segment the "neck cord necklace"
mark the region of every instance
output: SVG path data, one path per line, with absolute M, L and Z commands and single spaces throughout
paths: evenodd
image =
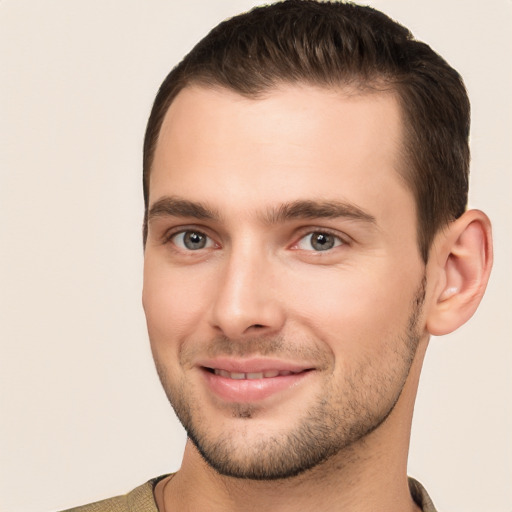
M 162 490 L 163 498 L 162 502 L 163 506 L 163 511 L 158 511 L 161 512 L 167 512 L 166 495 L 166 490 L 167 486 L 172 479 L 172 477 L 175 475 L 170 475 L 165 483 L 163 488 Z

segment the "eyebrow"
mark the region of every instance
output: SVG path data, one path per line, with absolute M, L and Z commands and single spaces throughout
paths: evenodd
M 151 207 L 148 213 L 148 221 L 150 221 L 156 217 L 168 216 L 177 217 L 186 217 L 195 218 L 201 220 L 215 220 L 220 217 L 218 213 L 201 203 L 187 200 L 175 197 L 166 196 L 155 202 Z
M 324 218 L 346 218 L 376 225 L 375 217 L 357 206 L 347 202 L 333 201 L 299 200 L 282 204 L 277 207 L 267 209 L 261 217 L 264 223 L 270 225 L 293 220 Z M 148 222 L 157 217 L 166 216 L 192 218 L 200 220 L 218 220 L 222 217 L 217 211 L 200 202 L 192 201 L 172 196 L 166 196 L 155 202 L 151 207 L 148 213 Z
M 269 224 L 273 224 L 285 221 L 297 219 L 336 218 L 346 218 L 373 224 L 377 224 L 374 216 L 354 205 L 350 203 L 338 201 L 325 201 L 299 200 L 289 203 L 283 204 L 277 208 L 268 210 L 265 216 L 264 221 Z

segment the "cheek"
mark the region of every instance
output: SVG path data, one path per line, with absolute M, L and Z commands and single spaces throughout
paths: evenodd
M 171 345 L 179 344 L 184 338 L 191 335 L 198 327 L 201 319 L 204 315 L 207 293 L 208 279 L 189 269 L 174 270 L 163 264 L 154 264 L 150 259 L 145 261 L 144 272 L 143 303 L 150 339 L 152 346 Z
M 370 355 L 375 356 L 386 351 L 395 340 L 405 332 L 412 309 L 412 301 L 414 294 L 412 277 L 388 272 L 358 272 L 353 269 L 340 269 L 327 269 L 302 279 L 299 286 L 294 286 L 289 289 L 290 304 L 295 304 L 295 313 L 301 323 L 308 325 L 310 331 L 330 346 L 330 350 L 335 354 L 339 351 L 345 359 Z

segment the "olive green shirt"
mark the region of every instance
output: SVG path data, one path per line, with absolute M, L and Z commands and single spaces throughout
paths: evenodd
M 74 508 L 62 512 L 158 512 L 153 492 L 155 486 L 165 475 L 160 477 L 153 479 L 136 488 L 127 494 L 104 500 L 87 505 Z M 426 491 L 420 483 L 409 477 L 409 487 L 414 500 L 423 512 L 437 512 L 431 500 Z

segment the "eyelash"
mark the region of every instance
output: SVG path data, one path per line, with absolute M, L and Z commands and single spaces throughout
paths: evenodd
M 185 247 L 181 247 L 173 240 L 180 235 L 184 236 L 188 233 L 202 236 L 206 238 L 206 244 L 210 244 L 218 246 L 215 242 L 213 238 L 207 234 L 204 230 L 198 229 L 190 228 L 183 228 L 170 231 L 165 234 L 162 241 L 164 245 L 169 244 L 174 245 L 176 250 L 192 253 L 205 248 L 212 248 L 210 247 L 202 247 L 195 250 L 193 249 L 189 249 Z
M 337 247 L 343 246 L 348 244 L 347 240 L 338 234 L 328 229 L 322 228 L 318 228 L 316 229 L 311 229 L 303 233 L 297 241 L 293 244 L 292 249 L 303 250 L 309 252 L 316 253 L 329 252 Z M 315 235 L 325 235 L 334 239 L 334 246 L 324 249 L 315 250 L 312 246 L 311 249 L 302 249 L 299 245 L 302 241 L 310 237 L 309 243 L 311 247 L 313 244 L 312 237 Z
M 331 230 L 324 228 L 310 228 L 301 232 L 300 236 L 290 247 L 290 249 L 319 254 L 331 252 L 335 248 L 349 244 L 348 240 L 344 237 L 340 236 L 340 234 Z M 191 227 L 184 229 L 177 229 L 166 233 L 163 238 L 163 244 L 172 244 L 175 250 L 188 253 L 192 253 L 207 249 L 217 248 L 221 246 L 215 242 L 214 239 L 202 230 Z M 325 249 L 321 249 L 315 250 L 315 247 L 307 248 L 302 248 L 298 245 L 308 237 L 312 237 L 315 235 L 325 235 L 334 239 L 334 245 Z M 206 238 L 205 246 L 194 249 L 183 247 L 185 244 L 184 240 L 181 245 L 174 240 L 180 235 L 185 237 L 187 233 L 191 234 L 195 234 Z M 313 242 L 310 240 L 309 244 L 312 246 Z

